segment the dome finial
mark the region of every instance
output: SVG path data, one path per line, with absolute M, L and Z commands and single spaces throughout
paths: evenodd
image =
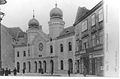
M 55 7 L 57 7 L 57 2 L 56 0 Z
M 33 19 L 35 17 L 34 13 L 34 9 L 33 12 Z

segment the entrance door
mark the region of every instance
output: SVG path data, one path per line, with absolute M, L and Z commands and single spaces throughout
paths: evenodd
M 54 63 L 52 59 L 50 62 L 50 65 L 51 71 L 50 71 L 52 75 L 54 72 Z
M 72 59 L 69 59 L 68 62 L 68 70 L 71 72 L 69 73 L 73 73 L 73 63 Z
M 44 67 L 44 71 L 46 74 L 46 61 L 43 62 Z
M 34 64 L 35 62 L 35 73 L 37 73 L 37 62 L 35 60 Z
M 95 58 L 93 58 L 92 61 L 92 75 L 95 75 Z

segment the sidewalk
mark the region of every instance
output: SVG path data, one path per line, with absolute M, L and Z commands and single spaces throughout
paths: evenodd
M 49 76 L 54 77 L 52 76 L 56 77 L 54 76 L 59 77 L 68 77 L 68 74 L 53 74 L 53 75 L 45 73 L 44 74 L 36 73 L 28 73 L 22 74 L 24 73 L 18 73 L 17 76 L 47 76 L 45 77 Z M 71 74 L 70 77 L 84 77 L 83 74 Z M 86 75 L 86 77 L 97 77 L 99 76 L 93 75 Z M 10 76 L 14 76 L 12 73 Z

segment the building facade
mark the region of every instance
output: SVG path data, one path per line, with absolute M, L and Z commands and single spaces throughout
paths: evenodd
M 87 71 L 87 74 L 101 76 L 103 76 L 104 72 L 103 73 L 104 59 L 104 40 L 103 42 L 104 38 L 104 22 L 103 15 L 104 17 L 103 10 L 103 1 L 102 1 L 99 3 L 94 7 L 90 10 L 85 10 L 83 11 L 84 15 L 80 16 L 79 15 L 79 13 L 77 13 L 78 18 L 75 22 L 74 24 L 75 28 L 76 40 L 77 45 L 75 54 L 76 69 L 76 73 L 84 73 L 82 72 Z M 80 10 L 82 9 L 77 9 Z
M 21 72 L 25 71 L 25 73 L 41 73 L 41 72 L 49 74 L 67 74 L 69 69 L 71 73 L 74 73 L 75 71 L 74 65 L 75 65 L 75 28 L 72 26 L 65 28 L 64 27 L 65 23 L 63 20 L 63 14 L 62 10 L 57 7 L 57 3 L 54 8 L 50 11 L 50 21 L 48 22 L 49 28 L 49 34 L 47 34 L 43 32 L 42 27 L 39 23 L 37 19 L 36 19 L 34 15 L 33 14 L 33 18 L 28 22 L 28 30 L 24 33 L 25 32 L 20 32 L 18 35 L 17 40 L 15 45 L 14 43 L 15 49 L 15 66 L 19 72 L 19 73 L 23 73 Z
M 2 68 L 6 69 L 7 68 L 13 70 L 15 66 L 14 64 L 15 62 L 15 53 L 13 52 L 15 52 L 13 44 L 15 43 L 13 42 L 17 39 L 15 39 L 18 33 L 18 31 L 21 31 L 21 29 L 17 27 L 13 27 L 9 28 L 3 25 L 1 27 L 1 59 L 2 65 L 1 63 L 2 67 Z

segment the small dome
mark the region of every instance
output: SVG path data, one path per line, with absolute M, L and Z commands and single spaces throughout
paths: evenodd
M 63 13 L 61 9 L 57 8 L 57 4 L 56 3 L 56 7 L 51 10 L 50 13 L 50 17 L 52 18 L 56 17 L 57 18 L 62 18 L 63 17 Z
M 29 26 L 34 25 L 39 26 L 39 24 L 38 20 L 37 20 L 34 18 L 30 20 L 28 24 Z

